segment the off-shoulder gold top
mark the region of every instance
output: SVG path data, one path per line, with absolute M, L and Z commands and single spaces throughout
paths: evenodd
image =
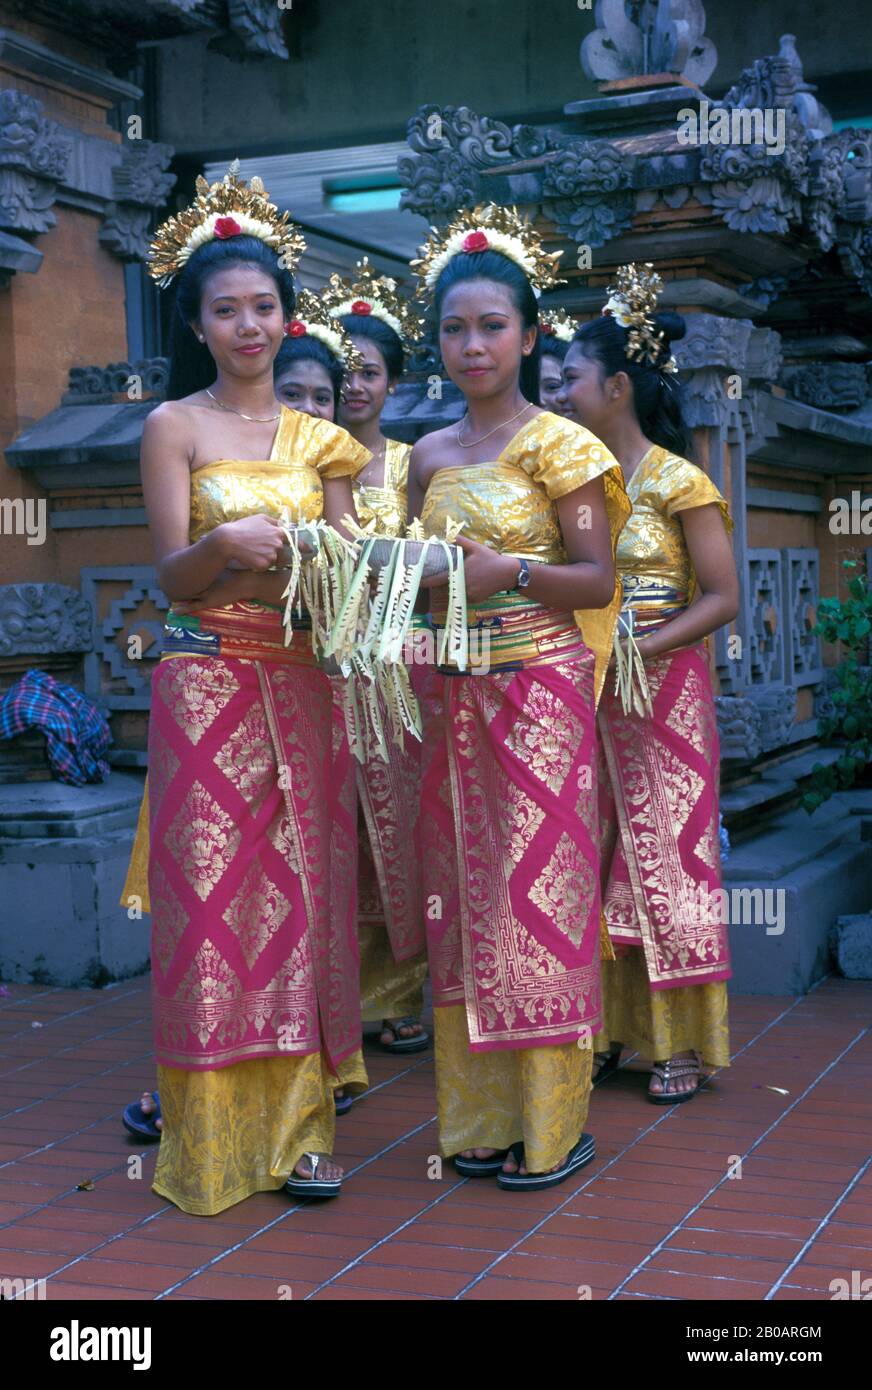
M 263 512 L 278 518 L 284 509 L 299 522 L 318 520 L 323 514 L 323 479 L 355 475 L 367 464 L 371 454 L 340 426 L 283 406 L 269 460 L 220 460 L 193 471 L 191 478 L 190 537 L 192 544 L 220 524 Z
M 444 535 L 446 519 L 466 522 L 463 534 L 505 553 L 549 564 L 562 564 L 568 562 L 555 503 L 564 496 L 602 475 L 613 551 L 631 510 L 619 463 L 599 439 L 583 426 L 544 410 L 517 432 L 495 462 L 442 468 L 431 476 L 420 517 L 426 533 Z M 611 650 L 612 637 L 621 603 L 621 584 L 616 577 L 614 596 L 607 608 L 576 611 L 575 616 L 585 642 L 595 653 L 597 700 L 601 690 Z
M 734 529 L 726 501 L 709 477 L 697 466 L 659 446 L 652 446 L 637 466 L 626 486 L 632 505 L 632 513 L 617 543 L 617 564 L 624 588 L 624 607 L 635 609 L 638 622 L 644 627 L 672 616 L 690 602 L 697 584 L 679 517 L 682 511 L 713 503 L 720 509 L 728 534 Z
M 359 521 L 363 526 L 375 518 L 379 535 L 398 536 L 404 533 L 407 515 L 407 492 L 409 459 L 412 445 L 389 439 L 386 445 L 384 472 L 384 483 L 379 486 L 354 481 L 353 488 L 356 509 Z

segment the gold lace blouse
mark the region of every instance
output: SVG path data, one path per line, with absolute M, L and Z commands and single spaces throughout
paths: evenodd
M 463 534 L 505 553 L 549 564 L 566 564 L 567 557 L 555 503 L 562 497 L 602 475 L 613 550 L 631 509 L 619 463 L 598 438 L 584 427 L 545 410 L 518 431 L 495 462 L 439 468 L 430 479 L 420 517 L 426 533 L 444 535 L 447 518 L 466 522 Z M 621 601 L 621 584 L 616 577 L 614 596 L 607 608 L 576 611 L 575 616 L 585 642 L 596 655 L 596 694 L 598 700 L 611 651 L 612 637 Z
M 193 471 L 191 480 L 190 537 L 192 544 L 220 524 L 263 512 L 277 518 L 285 508 L 294 519 L 302 522 L 318 520 L 323 514 L 323 479 L 357 475 L 372 455 L 340 426 L 283 406 L 269 460 L 220 460 Z
M 375 518 L 379 535 L 400 536 L 405 530 L 407 511 L 407 491 L 409 459 L 412 445 L 389 439 L 386 445 L 383 486 L 354 482 L 353 487 L 356 510 L 360 522 L 363 526 Z
M 690 602 L 697 585 L 679 516 L 682 511 L 712 503 L 717 503 L 729 535 L 734 528 L 727 503 L 713 482 L 699 467 L 659 446 L 652 446 L 637 466 L 627 484 L 627 492 L 632 504 L 632 513 L 619 538 L 617 549 L 617 564 L 624 588 L 624 606 L 642 611 L 653 619 L 659 609 L 674 611 Z

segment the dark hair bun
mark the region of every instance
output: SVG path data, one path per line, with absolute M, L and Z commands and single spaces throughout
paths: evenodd
M 654 317 L 655 326 L 658 330 L 662 331 L 666 339 L 670 343 L 680 340 L 685 337 L 687 330 L 686 321 L 682 315 L 671 311 L 658 312 Z

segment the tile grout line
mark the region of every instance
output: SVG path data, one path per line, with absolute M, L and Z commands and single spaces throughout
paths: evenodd
M 312 1199 L 304 1199 L 280 1214 L 274 1219 L 227 1250 L 223 1251 L 157 1295 L 155 1301 L 160 1301 L 190 1282 L 201 1274 L 211 1269 L 232 1254 L 243 1248 L 259 1236 L 281 1224 L 299 1211 L 308 1209 Z M 359 1172 L 426 1128 L 433 1123 L 435 1117 L 431 1117 L 389 1144 L 381 1150 L 348 1170 L 347 1177 Z
M 664 1112 L 598 1171 L 570 1193 L 564 1201 L 555 1209 L 534 1225 L 507 1250 L 503 1252 L 462 1289 L 454 1298 L 459 1300 L 487 1276 L 504 1259 L 510 1255 L 553 1217 L 559 1214 L 571 1201 L 628 1154 L 646 1137 L 669 1119 L 672 1112 L 671 1107 L 664 1107 Z M 801 1004 L 801 999 L 797 999 L 782 1011 L 731 1057 L 732 1063 Z M 717 1075 L 724 1068 L 718 1068 L 711 1076 Z M 615 1290 L 610 1298 L 621 1290 Z M 686 1220 L 691 1211 L 681 1220 Z
M 124 1237 L 134 1234 L 168 1211 L 177 1210 L 172 1203 L 167 1203 L 157 1211 L 137 1220 L 123 1230 L 74 1257 L 43 1277 L 48 1281 L 55 1279 L 81 1261 L 99 1256 L 99 1253 Z M 234 1252 L 299 1210 L 305 1209 L 310 1203 L 304 1201 L 279 1214 L 278 1218 L 249 1234 L 246 1238 L 191 1273 L 177 1284 L 157 1295 L 155 1299 L 160 1299 L 205 1269 L 212 1263 Z M 408 1075 L 421 1067 L 427 1059 L 422 1060 L 404 1069 L 372 1089 L 376 1091 Z M 71 1189 L 34 1210 L 42 1210 L 59 1203 L 79 1189 Z M 123 1171 L 129 1158 L 129 1153 L 122 1163 L 98 1176 L 97 1181 Z M 350 1172 L 358 1171 L 382 1155 L 379 1153 L 365 1160 Z M 410 1135 L 404 1135 L 400 1140 L 394 1141 L 381 1152 L 387 1152 Z M 424 1128 L 433 1122 L 432 1117 L 418 1127 Z M 15 1218 L 13 1225 L 25 1220 L 26 1216 Z M 26 1215 L 33 1215 L 33 1210 Z
M 123 1231 L 118 1232 L 107 1240 L 99 1243 L 86 1251 L 82 1252 L 71 1261 L 55 1270 L 45 1276 L 46 1280 L 50 1280 L 55 1278 L 81 1260 L 91 1258 L 98 1252 L 102 1250 L 124 1236 L 132 1234 L 139 1230 L 153 1220 L 169 1211 L 174 1209 L 173 1204 L 166 1204 L 160 1208 L 157 1212 L 151 1213 L 146 1217 L 136 1221 L 131 1225 L 127 1226 Z M 64 1200 L 78 1190 L 77 1188 L 71 1188 L 46 1202 L 34 1207 L 28 1212 L 21 1216 L 14 1218 L 12 1222 L 8 1224 L 8 1228 L 13 1228 L 21 1222 L 38 1212 L 44 1211 L 55 1205 L 60 1206 Z M 423 1065 L 426 1059 L 423 1059 L 417 1063 L 404 1069 L 393 1077 L 387 1078 L 385 1082 L 381 1082 L 377 1086 L 372 1088 L 373 1091 L 381 1090 L 383 1086 L 388 1085 L 393 1081 L 400 1079 L 413 1072 Z M 110 1177 L 124 1170 L 131 1154 L 129 1152 L 124 1158 L 123 1162 L 118 1165 L 99 1174 L 96 1180 L 97 1182 L 101 1181 L 104 1177 Z M 105 1122 L 108 1116 L 103 1119 L 95 1122 L 97 1124 Z M 100 1074 L 111 1074 L 111 1069 L 109 1069 Z M 8 1161 L 12 1163 L 20 1162 L 21 1159 Z M 260 1233 L 255 1231 L 249 1239 Z M 141 1151 L 139 1156 L 142 1157 L 146 1151 Z M 150 1058 L 153 1054 L 150 1053 L 145 1055 Z M 75 1137 L 72 1135 L 68 1135 L 65 1138 Z M 7 1229 L 6 1224 L 0 1229 Z M 425 1123 L 432 1123 L 431 1119 Z M 80 1083 L 71 1083 L 74 1086 Z M 292 1207 L 292 1211 L 298 1209 Z M 282 1214 L 283 1216 L 288 1214 L 287 1212 Z M 130 1065 L 130 1063 L 126 1063 L 123 1065 Z M 34 1102 L 35 1105 L 40 1102 Z M 365 1160 L 368 1162 L 373 1160 Z M 81 1130 L 75 1133 L 82 1132 Z M 90 1128 L 90 1126 L 84 1128 Z
M 792 1271 L 811 1247 L 821 1232 L 827 1225 L 831 1218 L 868 1170 L 872 1164 L 872 1154 L 857 1171 L 842 1193 L 820 1222 L 813 1233 L 805 1242 L 795 1257 L 772 1286 L 764 1297 L 763 1301 L 771 1301 L 776 1293 L 782 1286 Z
M 763 1132 L 741 1156 L 741 1162 L 745 1161 L 773 1131 L 777 1129 L 785 1117 L 791 1113 L 838 1064 L 844 1057 L 868 1033 L 869 1029 L 864 1029 L 831 1061 L 805 1089 Z M 632 1279 L 647 1266 L 650 1261 L 665 1247 L 666 1242 L 682 1228 L 689 1217 L 693 1216 L 702 1206 L 729 1178 L 725 1173 L 685 1215 L 654 1247 L 608 1296 L 609 1301 L 615 1299 Z

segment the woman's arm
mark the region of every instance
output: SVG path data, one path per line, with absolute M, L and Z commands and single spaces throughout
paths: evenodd
M 732 620 L 739 611 L 739 586 L 732 546 L 718 504 L 711 503 L 688 509 L 677 514 L 682 526 L 689 555 L 697 580 L 697 593 L 688 608 L 653 632 L 638 639 L 639 650 L 644 658 L 655 657 L 679 647 L 690 646 Z
M 268 571 L 281 554 L 283 536 L 277 522 L 263 515 L 222 524 L 193 544 L 189 544 L 191 468 L 194 451 L 185 416 L 173 401 L 157 408 L 144 423 L 141 452 L 141 469 L 143 494 L 150 527 L 158 584 L 170 600 L 184 599 L 207 590 L 231 561 L 249 570 Z
M 328 478 L 323 480 L 324 496 L 324 520 L 336 531 L 347 539 L 352 539 L 351 535 L 342 524 L 341 520 L 344 515 L 349 515 L 356 522 L 357 516 L 352 487 L 351 478 L 347 476 L 333 478 Z

